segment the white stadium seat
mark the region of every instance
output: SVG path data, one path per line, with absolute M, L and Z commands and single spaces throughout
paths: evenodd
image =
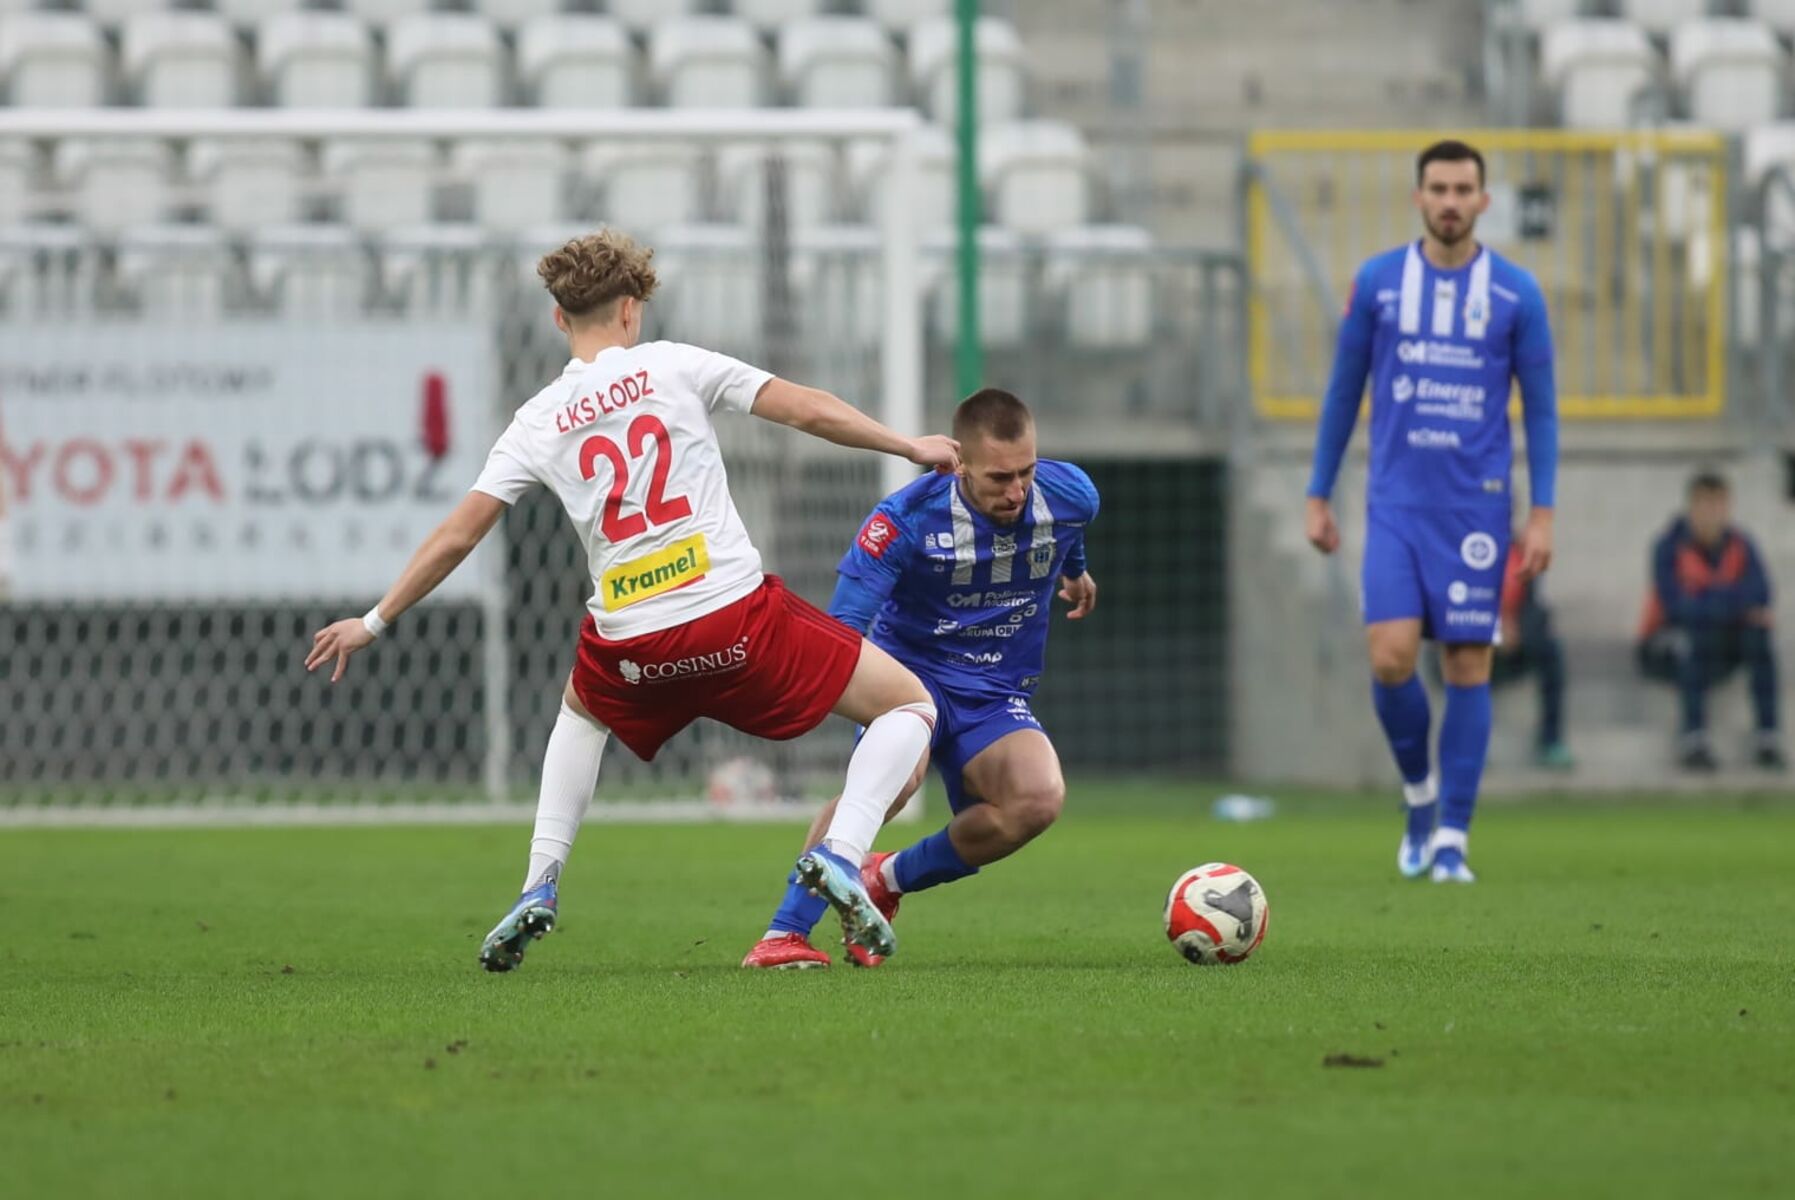
M 581 174 L 596 187 L 601 201 L 597 213 L 602 222 L 639 236 L 649 235 L 665 226 L 688 224 L 699 220 L 700 202 L 698 173 L 700 162 L 698 151 L 688 143 L 657 141 L 591 145 L 581 154 Z
M 984 225 L 977 231 L 981 257 L 979 288 L 980 333 L 983 343 L 995 347 L 1012 347 L 1022 344 L 1028 331 L 1030 279 L 1022 237 L 1011 231 Z M 950 228 L 924 235 L 923 250 L 928 289 L 933 295 L 933 326 L 936 337 L 945 345 L 952 346 L 958 337 L 958 284 L 955 269 L 957 234 Z
M 992 197 L 995 220 L 1004 227 L 1025 233 L 1046 233 L 1082 224 L 1088 218 L 1089 196 L 1086 144 L 1075 127 L 1059 121 L 1031 121 L 997 125 L 983 131 L 979 141 L 981 182 Z
M 237 139 L 196 140 L 187 151 L 187 175 L 206 190 L 210 220 L 231 232 L 246 232 L 267 226 L 282 225 L 296 221 L 300 215 L 301 183 L 305 167 L 305 154 L 297 143 L 275 138 L 261 137 Z
M 631 106 L 635 91 L 635 53 L 624 27 L 610 18 L 587 15 L 546 16 L 529 22 L 520 30 L 517 40 L 518 72 L 539 106 L 547 108 L 621 108 Z
M 142 138 L 68 138 L 55 144 L 54 163 L 56 177 L 74 193 L 76 212 L 85 226 L 100 233 L 113 233 L 126 228 L 159 223 L 165 218 L 174 153 L 164 141 Z
M 953 137 L 939 126 L 924 126 L 914 135 L 915 189 L 910 205 L 916 229 L 929 229 L 954 224 L 957 211 L 956 147 Z M 893 148 L 888 140 L 853 142 L 848 149 L 849 184 L 857 205 L 874 227 L 882 224 Z
M 235 261 L 221 231 L 209 225 L 160 225 L 132 229 L 121 234 L 117 246 L 117 276 L 127 291 L 136 297 L 142 314 L 150 319 L 176 318 L 184 321 L 219 318 L 227 309 L 228 288 Z
M 197 12 L 150 12 L 131 17 L 123 27 L 121 60 L 125 77 L 133 84 L 142 104 L 149 107 L 208 108 L 230 107 L 236 100 L 239 46 L 227 22 L 217 14 Z
M 1795 32 L 1795 0 L 1748 0 L 1748 8 L 1750 15 L 1770 25 L 1780 33 L 1786 34 Z
M 117 25 L 141 14 L 165 10 L 175 7 L 173 0 L 82 0 L 80 4 L 69 5 L 81 10 L 92 20 L 104 26 Z M 48 3 L 39 0 L 39 7 L 51 7 Z
M 829 0 L 731 0 L 730 10 L 762 31 L 771 33 L 792 22 L 819 15 L 826 10 Z
M 16 138 L 2 138 L 0 142 L 0 226 L 9 226 L 26 219 L 37 175 L 36 153 L 28 140 Z
M 296 6 L 289 0 L 212 0 L 211 7 L 234 25 L 252 28 L 268 18 L 293 10 Z
M 1775 120 L 1780 114 L 1783 85 L 1784 56 L 1770 27 L 1750 20 L 1701 20 L 1677 27 L 1670 41 L 1671 75 L 1687 99 L 1689 115 L 1693 121 L 1727 132 L 1740 132 Z
M 760 344 L 763 328 L 763 289 L 761 285 L 760 240 L 753 233 L 736 225 L 687 225 L 662 228 L 653 239 L 657 274 L 662 282 L 655 299 L 665 337 L 739 354 L 747 353 Z
M 781 80 L 797 105 L 814 108 L 860 108 L 889 106 L 893 101 L 895 54 L 891 43 L 876 22 L 856 17 L 828 16 L 794 22 L 780 30 L 778 37 L 778 63 Z
M 482 311 L 490 296 L 489 273 L 483 270 L 484 233 L 476 226 L 460 224 L 429 224 L 393 230 L 380 238 L 381 279 L 386 295 L 410 314 L 456 315 Z
M 326 176 L 340 187 L 343 217 L 354 229 L 371 233 L 430 222 L 433 218 L 436 165 L 435 148 L 426 140 L 402 138 L 370 138 L 327 141 L 323 148 L 323 166 Z
M 274 103 L 288 107 L 365 107 L 371 100 L 371 45 L 367 31 L 356 19 L 340 13 L 318 12 L 289 12 L 274 16 L 258 27 L 257 56 L 259 71 L 269 83 Z
M 431 13 L 400 18 L 387 33 L 388 68 L 407 106 L 418 108 L 481 108 L 499 106 L 503 98 L 501 47 L 493 27 L 483 18 L 469 14 Z
M 673 108 L 748 108 L 762 104 L 767 71 L 765 50 L 751 27 L 736 18 L 706 16 L 664 20 L 653 28 L 648 39 L 650 72 L 667 105 Z
M 530 21 L 559 14 L 568 6 L 563 0 L 474 0 L 473 9 L 502 29 L 515 29 Z
M 472 183 L 475 219 L 486 229 L 508 233 L 563 220 L 566 210 L 568 151 L 553 140 L 511 137 L 500 139 L 474 139 L 456 143 L 451 152 L 451 164 L 456 174 Z
M 1620 15 L 1650 33 L 1662 35 L 1687 22 L 1699 20 L 1709 13 L 1709 0 L 1619 0 L 1618 9 Z
M 1586 0 L 1519 0 L 1518 9 L 1522 25 L 1530 31 L 1538 33 L 1555 24 L 1579 17 L 1587 11 Z
M 1139 349 L 1151 344 L 1154 312 L 1152 281 L 1153 242 L 1146 230 L 1128 226 L 1086 226 L 1057 232 L 1047 239 L 1047 282 L 1052 291 L 1063 299 L 1065 319 L 1064 334 L 1068 344 L 1084 349 L 1101 350 Z
M 888 29 L 901 33 L 907 32 L 924 20 L 951 16 L 954 9 L 954 0 L 865 0 L 866 13 Z
M 636 32 L 646 32 L 662 21 L 699 14 L 704 7 L 702 0 L 606 0 L 604 8 L 607 14 Z
M 249 270 L 252 286 L 287 316 L 312 321 L 326 318 L 359 319 L 371 290 L 372 271 L 366 250 L 351 229 L 338 225 L 296 225 L 259 230 L 250 237 Z
M 827 143 L 788 141 L 766 144 L 743 142 L 728 145 L 718 154 L 718 170 L 725 211 L 738 223 L 757 231 L 766 224 L 768 192 L 775 159 L 784 165 L 784 221 L 791 228 L 821 225 L 834 217 L 838 164 Z
M 433 0 L 340 0 L 340 6 L 351 15 L 375 27 L 383 26 L 407 17 L 429 12 L 435 6 Z
M 983 123 L 1014 120 L 1021 116 L 1023 105 L 1023 47 L 1013 25 L 995 18 L 981 17 L 975 29 L 975 46 L 979 62 L 977 117 Z M 931 118 L 951 127 L 957 110 L 957 26 L 951 18 L 929 19 L 916 26 L 909 38 L 909 61 L 912 82 Z
M 106 51 L 98 30 L 89 20 L 79 14 L 56 12 L 28 12 L 0 19 L 0 77 L 8 81 L 10 102 L 14 107 L 89 107 L 104 104 Z
M 1623 21 L 1583 20 L 1556 25 L 1547 31 L 1542 42 L 1541 71 L 1548 84 L 1559 91 L 1563 124 L 1579 128 L 1623 128 L 1630 125 L 1635 98 L 1653 82 L 1656 59 L 1646 35 L 1635 26 Z

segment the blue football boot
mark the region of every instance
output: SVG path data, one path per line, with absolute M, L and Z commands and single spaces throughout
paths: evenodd
M 489 972 L 507 972 L 520 966 L 528 943 L 549 933 L 554 929 L 557 917 L 557 887 L 555 879 L 549 879 L 522 894 L 515 905 L 484 939 L 479 956 L 480 964 Z

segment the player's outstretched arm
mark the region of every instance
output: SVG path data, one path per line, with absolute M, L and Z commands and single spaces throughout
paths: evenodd
M 330 682 L 341 680 L 351 655 L 373 642 L 381 629 L 436 588 L 472 551 L 497 522 L 507 506 L 501 500 L 479 491 L 470 492 L 443 523 L 424 540 L 394 585 L 366 617 L 343 619 L 317 632 L 305 663 L 308 672 L 334 659 L 335 665 Z
M 903 458 L 915 464 L 948 473 L 959 470 L 959 443 L 940 435 L 906 438 L 830 393 L 774 377 L 762 387 L 751 408 L 754 415 L 845 447 L 875 451 Z

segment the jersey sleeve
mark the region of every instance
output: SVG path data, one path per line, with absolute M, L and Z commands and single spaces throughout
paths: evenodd
M 911 554 L 916 532 L 906 528 L 892 504 L 879 504 L 863 525 L 838 566 L 839 585 L 830 609 L 831 615 L 864 631 L 874 615 L 893 591 Z
M 515 419 L 494 445 L 480 474 L 471 489 L 495 497 L 510 506 L 533 487 L 543 482 L 530 465 L 523 432 Z
M 683 346 L 682 351 L 690 383 L 706 409 L 713 414 L 722 411 L 748 413 L 760 391 L 773 377 L 772 373 L 723 354 L 691 346 Z
M 1373 340 L 1376 324 L 1376 287 L 1369 263 L 1356 275 L 1340 328 L 1332 370 L 1323 401 L 1307 496 L 1325 499 L 1331 496 L 1355 425 L 1372 363 Z
M 1084 574 L 1088 567 L 1085 549 L 1088 525 L 1095 520 L 1100 508 L 1100 496 L 1093 482 L 1085 471 L 1071 463 L 1055 463 L 1044 479 L 1044 484 L 1049 487 L 1051 500 L 1059 502 L 1054 505 L 1066 513 L 1066 520 L 1077 523 L 1078 527 L 1070 542 L 1061 572 L 1067 577 L 1075 579 Z
M 1558 422 L 1553 347 L 1545 299 L 1537 283 L 1529 277 L 1522 291 L 1513 334 L 1512 361 L 1521 390 L 1524 428 L 1527 434 L 1530 498 L 1533 507 L 1549 508 L 1555 505 L 1555 481 L 1558 459 Z

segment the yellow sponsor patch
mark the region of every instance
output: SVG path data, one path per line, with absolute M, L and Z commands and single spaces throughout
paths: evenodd
M 704 534 L 696 534 L 660 551 L 614 566 L 601 577 L 599 590 L 601 605 L 607 611 L 617 611 L 644 600 L 679 588 L 704 577 L 710 565 Z

